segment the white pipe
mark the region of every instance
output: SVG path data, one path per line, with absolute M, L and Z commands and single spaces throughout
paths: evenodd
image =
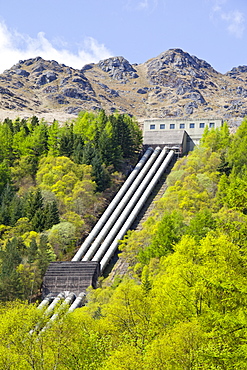
M 118 192 L 94 227 L 77 252 L 71 261 L 80 261 L 83 256 L 88 249 L 90 245 L 95 238 L 98 234 L 112 213 L 116 206 L 122 198 L 130 186 L 153 151 L 153 148 L 149 147 L 146 151 L 131 173 L 126 180 Z
M 69 294 L 64 301 L 60 306 L 57 312 L 52 315 L 50 319 L 47 323 L 43 328 L 41 331 L 41 333 L 48 329 L 51 325 L 54 320 L 56 320 L 63 310 L 64 309 L 69 305 L 71 304 L 71 303 L 75 298 L 75 294 L 73 293 L 69 293 Z
M 37 308 L 39 309 L 43 309 L 44 308 L 49 304 L 50 304 L 50 303 L 53 299 L 54 298 L 50 295 L 47 295 L 41 302 L 38 306 Z
M 57 295 L 57 296 L 48 307 L 44 313 L 44 315 L 49 315 L 54 310 L 56 305 L 62 300 L 60 299 L 64 299 L 64 293 L 62 292 Z
M 124 223 L 133 208 L 138 201 L 156 173 L 156 172 L 167 154 L 167 150 L 168 149 L 164 148 L 161 153 L 158 157 L 142 182 L 131 199 L 126 205 L 126 206 L 114 225 L 114 227 L 112 227 L 104 241 L 91 261 L 100 261 L 102 257 L 106 252 L 107 249 L 117 233 Z
M 60 301 L 60 300 L 64 298 L 64 292 L 63 294 L 62 292 L 58 294 L 57 297 L 54 298 L 52 302 L 45 311 L 44 310 L 43 316 L 46 316 L 44 317 L 51 315 L 55 307 Z M 41 324 L 41 322 L 39 322 L 35 327 L 35 328 L 29 331 L 30 336 L 31 335 L 35 332 L 40 330 Z M 41 302 L 41 304 L 37 307 L 40 308 L 41 308 L 47 305 L 47 301 L 48 302 L 50 301 L 46 299 L 48 296 Z
M 171 150 L 167 156 L 152 180 L 143 194 L 127 219 L 121 229 L 116 236 L 114 240 L 108 249 L 100 262 L 101 266 L 101 272 L 103 272 L 110 259 L 113 255 L 117 248 L 119 240 L 121 240 L 124 236 L 127 231 L 130 227 L 133 222 L 143 206 L 150 195 L 153 189 L 161 176 L 169 164 L 172 159 L 174 155 L 174 151 Z
M 73 312 L 76 308 L 81 306 L 84 302 L 86 297 L 86 295 L 83 291 L 82 293 L 80 293 L 70 307 L 68 311 L 69 312 Z
M 120 202 L 116 207 L 114 211 L 94 241 L 82 260 L 83 261 L 89 261 L 93 256 L 96 252 L 101 242 L 108 233 L 115 229 L 116 222 L 119 216 L 126 206 L 130 203 L 134 193 L 139 187 L 141 182 L 148 172 L 155 161 L 161 150 L 158 146 L 149 159 L 132 184 Z M 113 227 L 114 224 L 114 229 Z

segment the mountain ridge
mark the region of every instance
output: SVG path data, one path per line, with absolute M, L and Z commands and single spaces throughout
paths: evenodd
M 87 64 L 78 70 L 52 60 L 45 60 L 40 57 L 32 58 L 24 61 L 20 61 L 9 69 L 0 74 L 0 106 L 1 116 L 17 115 L 22 116 L 36 115 L 41 116 L 47 115 L 56 119 L 63 116 L 65 120 L 76 115 L 82 110 L 94 110 L 103 109 L 108 113 L 117 111 L 135 116 L 140 122 L 146 118 L 197 118 L 218 117 L 233 123 L 241 120 L 247 113 L 247 66 L 239 66 L 224 74 L 217 71 L 207 62 L 180 49 L 170 49 L 141 64 L 130 64 L 123 56 L 113 57 L 95 63 Z

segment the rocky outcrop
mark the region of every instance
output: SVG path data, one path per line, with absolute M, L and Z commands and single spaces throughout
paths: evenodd
M 207 70 L 214 73 L 214 70 L 209 63 L 188 54 L 184 52 L 180 49 L 172 49 L 159 55 L 158 57 L 151 60 L 146 63 L 148 73 L 147 73 L 151 83 L 156 83 L 168 80 L 171 72 L 184 76 L 190 75 L 191 77 L 203 79 L 207 78 L 208 74 Z
M 98 65 L 102 70 L 103 71 L 108 73 L 111 78 L 118 80 L 126 80 L 129 78 L 137 78 L 138 76 L 135 69 L 133 67 L 125 58 L 121 57 L 113 57 L 115 58 L 110 58 L 99 62 Z
M 49 72 L 49 71 L 47 72 L 42 74 L 39 78 L 36 83 L 41 86 L 51 82 L 57 79 L 57 74 L 53 72 Z

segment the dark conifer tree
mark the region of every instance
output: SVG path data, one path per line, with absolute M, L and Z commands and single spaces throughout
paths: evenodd
M 101 158 L 98 156 L 100 155 L 95 155 L 95 156 L 92 161 L 92 175 L 97 185 L 97 191 L 101 192 L 105 190 L 110 184 L 110 176 L 108 172 L 102 163 Z
M 34 153 L 39 157 L 48 153 L 48 128 L 46 123 L 41 122 L 34 131 L 33 133 L 35 136 L 35 148 L 33 148 Z
M 100 110 L 100 111 L 97 117 L 97 121 L 95 137 L 94 136 L 95 147 L 98 148 L 99 143 L 99 139 L 106 126 L 108 119 L 108 118 L 104 110 Z
M 89 165 L 91 164 L 93 159 L 95 155 L 95 149 L 92 142 L 89 142 L 85 144 L 83 148 L 83 154 L 82 163 Z
M 36 260 L 38 253 L 38 246 L 36 241 L 35 238 L 32 238 L 28 251 L 28 263 L 32 263 Z
M 37 125 L 38 127 L 39 121 L 38 117 L 34 116 L 33 116 L 30 121 L 31 130 L 33 130 Z
M 37 190 L 33 192 L 31 191 L 28 195 L 27 197 L 25 207 L 26 205 L 26 214 L 30 221 L 31 221 L 35 214 L 39 209 L 43 209 L 43 198 L 40 189 L 37 189 Z
M 74 135 L 73 151 L 72 158 L 75 163 L 79 164 L 83 163 L 83 153 L 84 143 L 81 136 L 79 135 Z
M 59 151 L 61 156 L 65 156 L 69 157 L 73 154 L 74 138 L 73 131 L 73 127 L 72 123 L 69 127 L 69 125 L 64 126 L 62 131 L 59 146 Z
M 27 125 L 27 120 L 26 119 L 22 119 L 21 122 L 21 128 L 22 126 L 25 132 L 26 136 L 29 136 L 27 135 L 31 132 L 30 131 Z
M 11 201 L 9 210 L 10 214 L 10 225 L 13 226 L 15 225 L 16 221 L 20 218 L 25 217 L 25 213 L 23 205 L 23 199 L 16 195 L 14 195 L 12 200 Z
M 50 250 L 48 242 L 48 238 L 46 234 L 41 234 L 39 247 L 38 252 L 38 267 L 42 276 L 44 275 L 48 266 L 51 261 L 51 257 Z
M 43 199 L 40 189 L 35 190 L 37 191 L 31 192 L 30 192 L 25 202 L 25 207 L 26 215 L 31 223 L 34 231 L 40 232 L 44 230 L 45 228 L 45 218 L 46 220 Z
M 9 127 L 12 133 L 14 132 L 13 123 L 11 119 L 7 118 L 5 118 L 3 122 L 5 124 Z
M 2 196 L 2 194 L 4 191 L 6 186 L 11 183 L 11 174 L 10 169 L 7 163 L 8 162 L 4 160 L 1 164 L 0 162 L 0 200 Z
M 3 191 L 0 198 L 0 223 L 6 225 L 10 225 L 11 223 L 11 215 L 10 206 L 12 199 L 13 201 L 14 192 L 13 187 L 8 183 L 7 183 L 3 190 Z
M 45 213 L 43 207 L 38 209 L 37 209 L 34 215 L 31 220 L 32 226 L 34 231 L 41 232 L 45 229 Z
M 53 225 L 60 223 L 59 211 L 58 209 L 57 202 L 54 200 L 51 204 L 50 206 L 51 210 L 51 217 L 53 221 Z
M 22 260 L 21 255 L 19 249 L 19 242 L 16 237 L 11 240 L 8 240 L 7 242 L 5 251 L 1 251 L 1 257 L 2 261 L 0 278 L 1 282 L 1 295 L 0 300 L 12 300 L 16 298 L 22 298 L 22 288 L 20 276 L 16 269 Z
M 45 221 L 44 225 L 44 229 L 46 230 L 50 229 L 53 225 L 57 224 L 60 222 L 59 213 L 56 201 L 52 201 L 54 202 L 48 203 L 46 205 L 44 211 Z
M 115 169 L 118 169 L 119 163 L 121 162 L 122 158 L 122 152 L 120 147 L 117 143 L 114 136 L 112 137 L 108 135 L 107 135 L 106 131 L 103 131 L 99 139 L 98 145 L 100 153 L 101 159 L 102 157 L 102 162 L 107 166 L 113 165 Z
M 13 125 L 14 133 L 15 133 L 19 132 L 21 127 L 21 123 L 20 118 L 18 118 L 14 121 Z

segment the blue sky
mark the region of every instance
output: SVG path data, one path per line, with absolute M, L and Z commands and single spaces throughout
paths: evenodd
M 112 56 L 123 56 L 131 63 L 142 63 L 171 48 L 179 48 L 207 61 L 219 72 L 224 73 L 239 65 L 247 65 L 247 0 L 95 0 L 8 0 L 2 1 L 0 12 L 0 73 L 19 61 L 38 56 L 48 59 L 52 59 L 75 68 L 80 68 L 85 64 L 98 61 Z

